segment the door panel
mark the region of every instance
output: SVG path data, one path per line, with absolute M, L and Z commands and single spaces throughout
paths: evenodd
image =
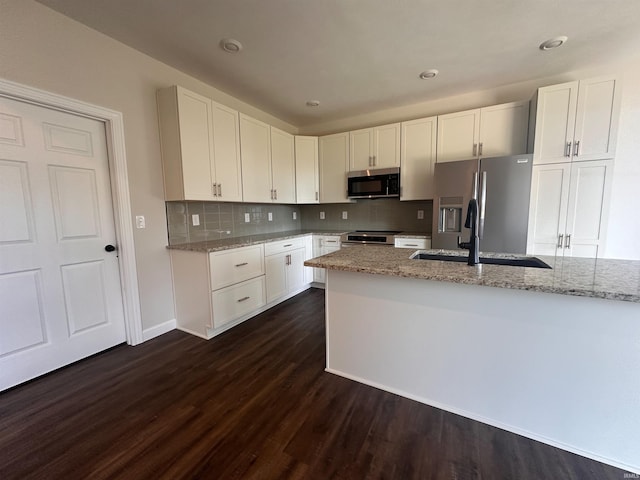
M 534 152 L 534 164 L 542 164 L 566 162 L 570 159 L 567 149 L 567 143 L 572 142 L 575 125 L 575 116 L 578 87 L 578 82 L 568 82 L 568 83 L 541 88 L 539 92 L 537 107 Z
M 0 102 L 0 200 L 0 347 L 0 390 L 1 390 L 126 341 L 117 253 L 107 253 L 103 246 L 116 243 L 104 124 L 98 121 L 4 98 Z

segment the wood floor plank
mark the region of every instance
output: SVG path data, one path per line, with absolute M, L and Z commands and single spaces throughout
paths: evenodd
M 136 347 L 122 345 L 0 394 L 0 476 L 1 480 L 50 479 L 154 479 L 289 479 L 293 480 L 364 479 L 493 480 L 507 479 L 620 480 L 625 473 L 620 470 L 495 428 L 367 386 L 325 372 L 324 292 L 312 289 L 208 341 L 175 330 Z

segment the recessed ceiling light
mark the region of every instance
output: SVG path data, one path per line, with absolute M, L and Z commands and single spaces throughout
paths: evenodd
M 568 36 L 558 36 L 545 41 L 539 47 L 541 50 L 545 51 L 557 48 L 564 44 L 568 40 Z
M 318 107 L 320 104 L 321 103 L 317 100 L 309 100 L 311 101 L 307 101 L 306 104 L 309 107 Z
M 241 43 L 234 39 L 222 39 L 220 43 L 221 48 L 226 52 L 234 54 L 240 52 L 243 48 Z
M 429 79 L 433 78 L 438 75 L 439 71 L 435 69 L 431 69 L 429 70 L 423 71 L 423 72 L 419 74 L 419 78 L 423 80 Z

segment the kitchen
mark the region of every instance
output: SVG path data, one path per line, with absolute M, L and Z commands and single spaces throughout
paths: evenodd
M 148 335 L 168 328 L 175 317 L 169 254 L 166 250 L 167 231 L 157 123 L 155 90 L 170 85 L 181 85 L 279 128 L 293 132 L 286 123 L 166 65 L 155 61 L 41 6 L 35 2 L 3 2 L 2 32 L 12 41 L 4 44 L 1 76 L 17 82 L 57 92 L 123 112 L 127 120 L 126 141 L 131 185 L 132 213 L 146 215 L 147 228 L 133 230 L 139 281 L 142 328 Z M 628 239 L 638 237 L 632 201 L 637 168 L 634 154 L 638 146 L 632 126 L 638 122 L 637 95 L 632 86 L 637 84 L 637 65 L 630 56 L 628 61 L 619 60 L 622 67 L 613 66 L 602 71 L 595 67 L 574 74 L 548 75 L 543 84 L 552 85 L 575 79 L 588 78 L 618 70 L 624 82 L 615 174 L 609 221 L 608 257 L 638 259 L 637 250 Z M 394 109 L 347 121 L 337 121 L 306 130 L 302 128 L 297 134 L 312 135 L 354 130 L 359 128 L 484 106 L 526 99 L 540 84 L 540 80 L 531 80 L 508 86 L 482 90 L 442 100 L 432 100 L 423 104 Z M 345 206 L 350 216 L 343 221 L 341 206 L 326 207 L 327 220 L 334 224 L 349 223 L 349 230 L 361 229 L 352 220 L 351 208 L 360 208 L 359 204 Z M 319 222 L 320 206 L 310 206 L 315 221 Z M 8 45 L 19 45 L 23 55 L 15 56 Z M 431 210 L 427 206 L 413 209 L 417 218 L 417 210 L 424 210 L 427 217 Z M 69 76 L 76 76 L 81 80 L 69 82 Z

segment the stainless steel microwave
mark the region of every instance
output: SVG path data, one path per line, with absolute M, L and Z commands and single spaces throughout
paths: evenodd
M 384 169 L 357 171 L 349 172 L 347 177 L 348 189 L 348 198 L 363 198 L 400 197 L 400 168 L 388 168 Z

